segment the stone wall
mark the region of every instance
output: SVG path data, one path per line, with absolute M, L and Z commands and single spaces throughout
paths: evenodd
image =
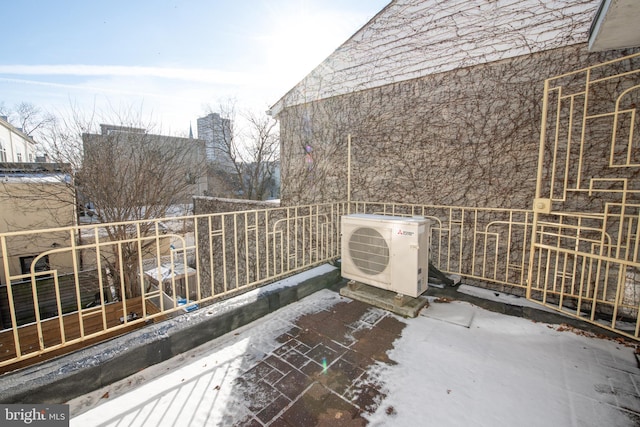
M 275 208 L 280 206 L 279 201 L 262 201 L 238 199 L 234 199 L 211 197 L 194 197 L 194 214 L 197 215 L 202 214 L 221 213 L 260 209 L 266 209 Z
M 265 228 L 266 220 L 265 210 L 279 207 L 279 202 L 274 202 L 206 197 L 194 197 L 194 215 L 221 214 L 210 217 L 204 217 L 197 219 L 197 230 L 196 243 L 198 247 L 201 295 L 206 296 L 231 291 L 245 284 L 254 282 L 265 276 L 267 272 L 264 259 L 255 259 L 255 246 L 267 239 Z M 258 211 L 248 215 L 234 215 L 234 212 Z M 251 233 L 245 233 L 245 228 L 251 228 Z
M 352 139 L 351 160 L 352 200 L 500 208 L 531 208 L 536 186 L 544 79 L 632 53 L 632 51 L 589 54 L 585 45 L 577 45 L 467 68 L 460 69 L 286 108 L 280 112 L 282 148 L 282 203 L 287 205 L 347 200 L 348 134 Z
M 394 0 L 347 40 L 282 98 L 274 108 L 276 112 L 289 106 L 422 77 L 504 60 L 587 42 L 590 27 L 601 0 Z

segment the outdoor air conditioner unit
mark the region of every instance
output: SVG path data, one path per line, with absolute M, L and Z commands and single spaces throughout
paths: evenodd
M 344 215 L 341 220 L 342 234 L 342 277 L 408 296 L 417 297 L 427 290 L 428 284 L 430 233 L 430 221 L 421 217 L 406 217 L 360 214 Z

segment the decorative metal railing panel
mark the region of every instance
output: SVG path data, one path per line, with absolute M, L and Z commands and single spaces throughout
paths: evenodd
M 509 286 L 523 294 L 528 288 L 538 301 L 565 311 L 588 306 L 595 319 L 604 315 L 637 315 L 637 306 L 628 303 L 629 295 L 619 294 L 620 304 L 603 304 L 614 284 L 592 280 L 597 277 L 619 277 L 619 266 L 632 267 L 637 251 L 634 246 L 620 250 L 601 234 L 603 215 L 564 216 L 562 221 L 545 221 L 540 214 L 534 233 L 534 211 L 381 203 L 351 202 L 180 217 L 140 222 L 130 222 L 0 234 L 3 284 L 0 288 L 0 315 L 2 320 L 0 366 L 10 370 L 12 365 L 40 355 L 56 354 L 183 313 L 340 257 L 340 217 L 349 213 L 366 213 L 405 216 L 422 216 L 431 220 L 430 261 L 443 272 L 461 275 L 467 281 L 484 282 L 494 287 Z M 60 243 L 36 256 L 48 259 L 48 270 L 21 273 L 14 259 L 22 251 L 12 244 L 36 238 L 42 242 L 55 235 L 59 242 L 66 236 L 66 246 Z M 109 226 L 131 231 L 126 238 L 114 239 L 114 235 L 105 231 Z M 534 271 L 535 285 L 527 288 L 527 274 Z M 624 228 L 638 227 L 637 219 L 627 219 Z M 530 254 L 532 234 L 536 240 L 534 257 Z M 636 332 L 622 332 L 637 338 Z
M 400 216 L 421 216 L 431 220 L 431 237 L 430 260 L 433 265 L 445 272 L 500 285 L 508 285 L 520 288 L 524 291 L 526 287 L 526 277 L 528 269 L 528 253 L 533 215 L 529 210 L 474 208 L 407 204 L 354 202 L 351 208 L 352 213 L 378 214 Z
M 0 368 L 44 354 L 56 354 L 67 349 L 144 326 L 148 321 L 159 321 L 276 280 L 319 264 L 335 260 L 339 255 L 339 219 L 346 209 L 346 203 L 336 203 L 148 220 L 8 233 L 0 234 Z M 29 255 L 30 268 L 25 272 L 24 255 Z
M 537 187 L 534 203 L 534 218 L 530 264 L 528 297 L 544 305 L 637 339 L 640 331 L 640 261 L 638 256 L 640 217 L 640 118 L 637 113 L 640 102 L 640 54 L 636 54 L 545 80 Z

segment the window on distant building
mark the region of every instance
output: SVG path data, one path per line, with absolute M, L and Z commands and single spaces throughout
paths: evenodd
M 20 261 L 22 272 L 22 274 L 31 274 L 31 266 L 36 256 L 27 256 L 25 257 L 20 257 Z M 39 258 L 35 265 L 35 272 L 49 271 L 49 259 L 48 255 L 46 255 L 40 258 Z
M 17 162 L 22 162 L 22 153 L 17 153 Z
M 6 147 L 5 149 L 4 144 L 1 140 L 0 142 L 0 162 L 7 162 L 7 158 Z

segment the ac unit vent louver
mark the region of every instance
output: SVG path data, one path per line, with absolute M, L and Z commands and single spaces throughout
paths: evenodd
M 351 235 L 348 242 L 349 248 L 349 253 L 356 267 L 360 269 L 364 274 L 373 275 L 382 273 L 387 268 L 389 261 L 389 248 L 383 236 L 373 228 L 362 227 L 355 230 Z

